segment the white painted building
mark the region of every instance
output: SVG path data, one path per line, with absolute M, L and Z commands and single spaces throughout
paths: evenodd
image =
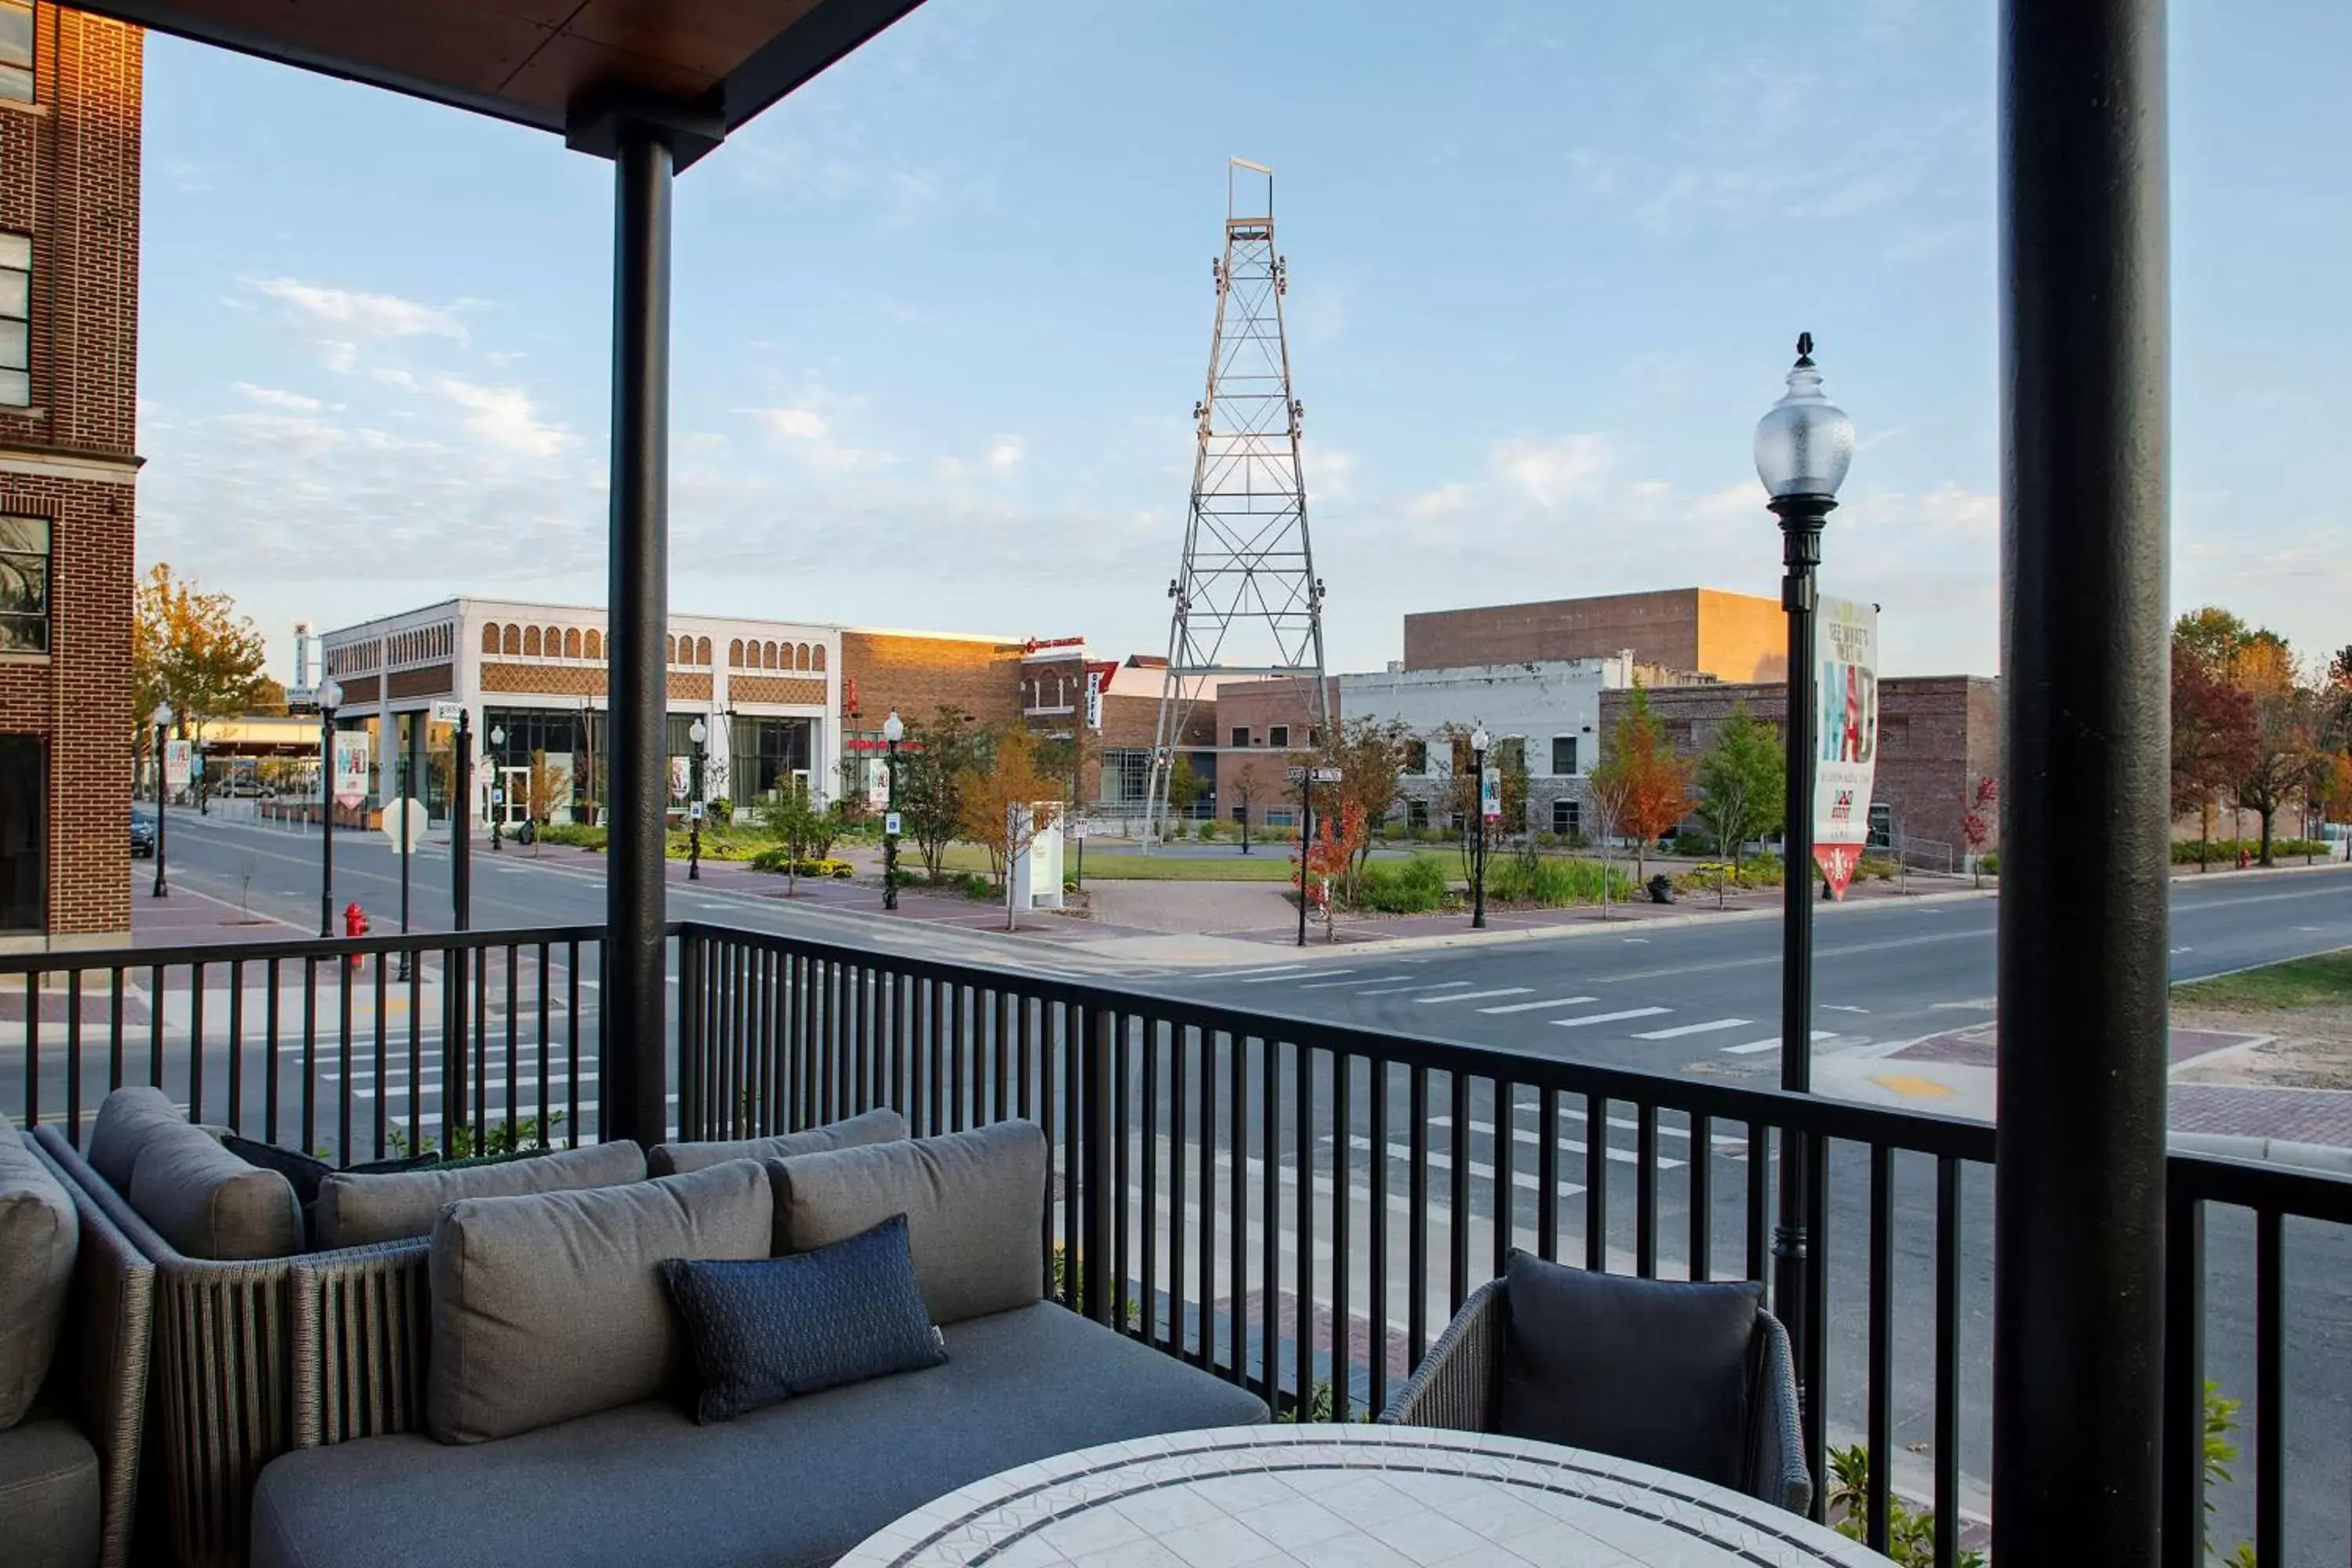
M 441 819 L 453 792 L 467 797 L 474 821 L 487 825 L 493 810 L 511 824 L 529 815 L 535 784 L 542 818 L 560 823 L 596 818 L 606 787 L 609 722 L 604 609 L 478 598 L 458 598 L 323 634 L 324 667 L 343 689 L 338 728 L 365 730 L 372 737 L 376 801 L 397 795 L 404 753 L 414 793 Z M 692 794 L 695 722 L 705 725 L 699 796 L 746 806 L 796 781 L 823 801 L 835 795 L 841 756 L 840 627 L 733 617 L 673 616 L 666 637 L 673 805 L 683 808 Z M 475 741 L 475 776 L 463 792 L 453 789 L 451 727 L 428 719 L 435 702 L 463 703 Z

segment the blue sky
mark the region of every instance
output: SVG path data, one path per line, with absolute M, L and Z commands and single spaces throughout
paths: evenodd
M 1696 584 L 1773 594 L 1779 556 L 1748 448 L 1803 328 L 1863 442 L 1826 546 L 1825 588 L 1878 601 L 1889 671 L 1992 673 L 1998 639 L 1992 5 L 1918 0 L 1825 5 L 1292 3 L 1246 11 L 1169 0 L 936 0 L 684 174 L 677 191 L 672 605 L 680 610 L 1092 639 L 1104 651 L 1160 650 L 1185 508 L 1229 153 L 1272 163 L 1331 665 L 1358 670 L 1399 655 L 1405 611 Z M 140 552 L 234 594 L 285 653 L 293 619 L 331 626 L 458 592 L 602 601 L 611 168 L 525 131 L 155 36 L 148 51 Z M 2352 6 L 2184 0 L 2174 17 L 2175 603 L 2222 601 L 2313 649 L 2352 640 L 2352 538 L 2335 442 L 2348 392 L 2346 293 Z

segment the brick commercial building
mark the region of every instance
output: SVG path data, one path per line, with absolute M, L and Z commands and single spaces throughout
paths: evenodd
M 1738 683 L 1785 679 L 1787 633 L 1784 615 L 1777 600 L 1698 587 L 1407 615 L 1404 623 L 1404 667 L 1407 670 L 1604 658 L 1628 652 L 1640 662 Z
M 1948 847 L 1955 869 L 1965 853 L 1960 824 L 1978 778 L 1999 775 L 2000 754 L 1998 683 L 1986 677 L 1883 678 L 1878 683 L 1879 731 L 1873 806 L 1874 837 L 1898 832 L 1931 862 L 1937 855 L 1930 846 Z M 1695 757 L 1711 745 L 1717 727 L 1741 702 L 1755 718 L 1780 727 L 1786 716 L 1786 687 L 1778 682 L 1710 685 L 1649 690 L 1647 699 L 1678 752 Z M 1603 693 L 1601 712 L 1601 735 L 1612 733 L 1629 697 L 1622 690 Z
M 44 3 L 0 0 L 0 946 L 37 948 L 118 943 L 129 930 L 128 820 L 131 768 L 131 629 L 132 617 L 142 31 Z

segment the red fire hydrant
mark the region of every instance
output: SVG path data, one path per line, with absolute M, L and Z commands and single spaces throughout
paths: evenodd
M 2249 852 L 2241 845 L 2237 856 L 2238 868 L 2242 870 L 2248 869 L 2250 863 Z
M 343 912 L 343 921 L 347 938 L 359 938 L 369 934 L 370 924 L 362 906 L 355 900 L 349 903 Z M 349 964 L 356 972 L 362 965 L 362 954 L 350 954 Z

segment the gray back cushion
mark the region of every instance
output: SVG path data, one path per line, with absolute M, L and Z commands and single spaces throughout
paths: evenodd
M 427 1168 L 398 1173 L 335 1173 L 322 1180 L 311 1216 L 315 1245 L 322 1250 L 430 1236 L 444 1205 L 464 1198 L 516 1195 L 596 1188 L 642 1181 L 647 1172 L 639 1145 L 623 1140 L 491 1164 Z
M 1496 1374 L 1493 1426 L 1502 1434 L 1584 1448 L 1657 1466 L 1729 1487 L 1740 1487 L 1748 1442 L 1762 1287 L 1755 1282 L 1673 1282 L 1615 1276 L 1558 1265 L 1514 1249 L 1506 1262 L 1507 1329 Z
M 163 1128 L 188 1124 L 165 1093 L 151 1086 L 126 1086 L 110 1092 L 102 1102 L 92 1127 L 85 1157 L 89 1164 L 119 1194 L 127 1198 L 138 1156 L 149 1140 Z
M 0 1432 L 15 1426 L 22 1419 L 47 1376 L 65 1316 L 79 1237 L 77 1211 L 68 1194 L 5 1117 L 0 1117 Z
M 184 1121 L 153 1127 L 137 1158 L 127 1195 L 133 1208 L 177 1251 L 193 1259 L 247 1261 L 293 1256 L 304 1248 L 303 1216 L 290 1184 L 278 1172 L 255 1167 L 222 1146 L 208 1131 Z
M 657 1176 L 686 1173 L 738 1159 L 769 1160 L 906 1139 L 908 1131 L 904 1118 L 893 1109 L 877 1108 L 847 1119 L 795 1132 L 757 1139 L 657 1144 L 648 1154 L 649 1173 Z
M 1043 1225 L 1048 1152 L 1044 1133 L 1034 1122 L 1012 1120 L 959 1134 L 845 1149 L 768 1163 L 775 1188 L 777 1252 L 799 1252 L 849 1237 L 899 1214 L 906 1215 L 914 1268 L 933 1321 L 943 1325 L 1032 1304 L 1043 1297 Z
M 425 1425 L 444 1443 L 479 1443 L 683 1389 L 689 1378 L 682 1331 L 667 1299 L 657 1267 L 665 1258 L 748 1259 L 768 1257 L 772 1229 L 772 1190 L 761 1165 L 746 1160 L 678 1176 L 589 1190 L 458 1200 L 448 1206 L 434 1227 L 429 1266 L 432 1313 Z

